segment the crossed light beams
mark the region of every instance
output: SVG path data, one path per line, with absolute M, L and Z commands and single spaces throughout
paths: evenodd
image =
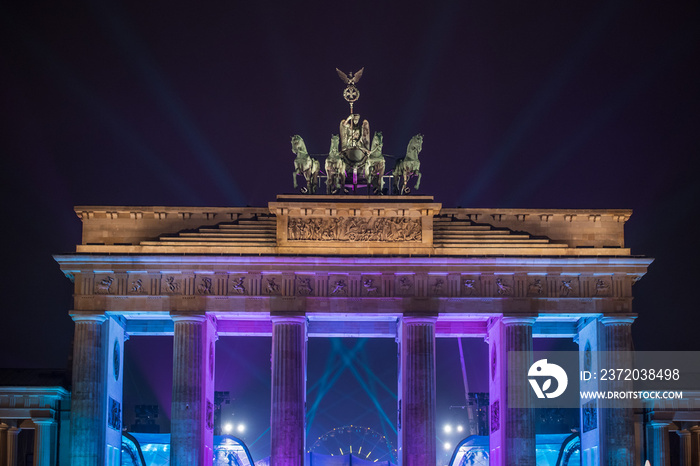
M 606 103 L 603 107 L 590 117 L 586 123 L 577 127 L 577 131 L 572 136 L 564 138 L 565 142 L 542 163 L 537 165 L 538 169 L 528 177 L 524 177 L 517 189 L 511 192 L 504 205 L 513 205 L 515 201 L 530 194 L 549 179 L 556 170 L 561 168 L 567 163 L 574 152 L 585 144 L 594 134 L 615 117 L 661 74 L 669 69 L 673 63 L 690 51 L 687 44 L 692 43 L 698 33 L 694 30 L 687 30 L 679 33 L 668 47 L 663 49 L 663 53 L 658 55 L 646 69 L 646 73 L 633 73 L 631 78 L 620 87 Z
M 183 199 L 187 199 L 194 204 L 201 204 L 201 200 L 197 193 L 189 189 L 186 182 L 175 173 L 165 161 L 160 159 L 148 146 L 144 140 L 130 127 L 128 123 L 111 109 L 108 103 L 97 94 L 89 89 L 89 84 L 79 78 L 65 63 L 58 59 L 57 54 L 33 34 L 29 25 L 18 22 L 18 18 L 10 18 L 2 23 L 15 34 L 51 77 L 57 80 L 71 94 L 76 97 L 78 102 L 94 115 L 96 119 L 104 122 L 107 126 L 134 154 L 134 159 L 143 162 L 167 184 L 173 192 L 179 193 Z
M 411 80 L 413 90 L 402 111 L 398 113 L 398 121 L 394 128 L 394 134 L 396 134 L 396 141 L 408 141 L 412 135 L 413 130 L 421 117 L 425 114 L 425 105 L 431 88 L 430 83 L 443 53 L 447 48 L 445 44 L 455 28 L 458 16 L 456 11 L 462 6 L 462 2 L 447 2 L 432 21 L 430 29 L 424 36 L 419 56 L 413 63 L 420 64 L 411 69 L 410 75 L 416 77 Z M 402 147 L 398 147 L 394 153 L 401 154 Z
M 234 181 L 225 165 L 221 163 L 221 158 L 212 148 L 187 112 L 183 104 L 152 60 L 146 53 L 146 46 L 138 40 L 135 34 L 130 31 L 123 19 L 123 12 L 119 10 L 116 2 L 97 2 L 89 4 L 94 6 L 94 10 L 105 25 L 110 38 L 114 41 L 129 63 L 135 68 L 157 100 L 166 116 L 176 127 L 183 136 L 187 145 L 213 180 L 214 184 L 225 197 L 226 201 L 235 205 L 245 205 L 244 197 Z
M 379 414 L 383 433 L 386 437 L 386 425 L 396 434 L 396 428 L 382 407 L 378 399 L 374 384 L 377 383 L 396 400 L 398 396 L 377 377 L 366 362 L 355 356 L 362 351 L 368 339 L 358 339 L 353 349 L 346 349 L 339 338 L 330 339 L 332 348 L 328 356 L 324 373 L 318 381 L 308 389 L 308 394 L 317 389 L 316 398 L 307 413 L 307 435 L 319 410 L 320 403 L 331 390 L 342 374 L 348 369 L 358 382 L 365 393 L 369 397 Z M 357 366 L 365 372 L 365 378 L 360 372 Z
M 611 23 L 620 9 L 622 2 L 606 2 L 591 25 L 575 44 L 565 53 L 565 57 L 558 65 L 539 89 L 528 106 L 522 110 L 505 135 L 501 143 L 478 175 L 473 177 L 459 199 L 460 205 L 470 205 L 475 202 L 481 192 L 484 188 L 493 184 L 494 179 L 501 168 L 516 151 L 518 147 L 537 123 L 541 120 L 549 106 L 554 102 L 576 70 L 584 64 L 586 56 L 590 54 L 601 40 L 602 34 Z

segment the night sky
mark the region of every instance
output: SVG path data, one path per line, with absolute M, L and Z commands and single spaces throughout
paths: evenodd
M 264 206 L 279 193 L 291 192 L 292 159 L 290 136 L 301 134 L 311 154 L 327 153 L 331 135 L 349 112 L 335 68 L 348 72 L 365 67 L 356 110 L 384 135 L 384 153 L 401 157 L 412 134 L 424 133 L 421 191 L 447 207 L 630 208 L 635 212 L 626 226 L 626 245 L 636 254 L 656 258 L 648 273 L 635 287 L 635 347 L 640 350 L 700 350 L 697 312 L 699 185 L 693 162 L 700 154 L 700 12 L 699 2 L 423 2 L 311 2 L 307 3 L 114 1 L 96 2 L 4 2 L 0 7 L 0 145 L 3 167 L 3 303 L 0 327 L 0 367 L 66 367 L 72 334 L 70 285 L 50 255 L 71 252 L 80 240 L 80 222 L 73 212 L 73 205 L 125 205 Z M 253 392 L 269 383 L 269 339 L 241 344 L 222 340 L 217 344 L 219 365 L 246 367 L 251 379 L 230 375 Z M 150 342 L 127 342 L 127 372 L 146 379 L 149 365 L 163 374 L 143 389 L 150 398 L 170 372 L 171 340 L 162 337 L 147 363 L 138 361 Z M 318 429 L 351 422 L 329 407 Z M 458 361 L 456 342 L 440 342 L 441 351 Z M 323 374 L 329 341 L 313 372 Z M 231 382 L 219 371 L 216 389 L 227 389 Z M 392 409 L 391 393 L 383 393 L 382 403 Z M 373 370 L 384 375 L 388 370 L 379 362 Z M 396 359 L 392 355 L 386 364 L 395 371 Z M 462 383 L 458 366 L 454 368 L 455 381 Z M 339 342 L 351 349 L 358 341 Z

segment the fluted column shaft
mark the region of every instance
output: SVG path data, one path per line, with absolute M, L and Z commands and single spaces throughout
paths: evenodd
M 689 431 L 684 429 L 684 430 L 675 431 L 680 438 L 680 466 L 691 466 L 691 435 Z
M 105 464 L 106 399 L 105 394 L 106 386 L 105 349 L 103 343 L 104 315 L 82 315 L 73 317 L 75 324 L 72 389 L 71 412 L 71 466 L 101 466 Z
M 10 427 L 7 432 L 7 466 L 18 466 L 18 437 L 21 429 L 14 427 Z
M 689 429 L 691 436 L 691 464 L 694 466 L 700 466 L 700 426 L 694 426 Z
M 52 466 L 54 457 L 53 450 L 55 446 L 54 429 L 56 422 L 52 419 L 45 419 L 33 419 L 32 420 L 36 427 L 35 431 L 34 448 L 34 466 Z
M 507 460 L 505 464 L 523 466 L 529 465 L 534 466 L 536 462 L 535 443 L 535 418 L 532 403 L 532 393 L 528 381 L 528 371 L 533 362 L 533 352 L 532 329 L 534 322 L 534 318 L 520 318 L 504 317 L 503 322 L 505 326 L 505 349 L 507 356 L 507 377 L 506 386 L 508 404 L 504 414 L 505 427 Z
M 620 402 L 612 400 L 604 402 L 603 419 L 603 451 L 601 463 L 611 466 L 635 466 L 635 443 L 633 411 L 631 407 L 618 407 Z M 633 367 L 633 362 L 630 356 L 633 349 L 631 327 L 634 317 L 604 317 L 600 319 L 603 325 L 605 358 L 603 367 L 611 369 L 621 369 Z M 603 389 L 607 391 L 628 391 L 632 389 L 631 381 L 608 381 Z
M 211 465 L 213 460 L 213 412 L 214 350 L 213 341 L 215 337 L 210 321 L 203 315 L 173 315 L 174 327 L 173 358 L 173 376 L 171 422 L 171 445 L 170 464 L 174 466 Z
M 307 327 L 306 318 L 302 316 L 281 317 L 276 315 L 272 320 L 272 376 L 271 399 L 271 451 L 270 462 L 271 466 L 304 466 L 305 434 L 306 369 L 306 347 Z
M 533 362 L 532 328 L 536 319 L 532 317 L 502 317 L 493 319 L 489 322 L 488 331 L 489 355 L 490 432 L 489 440 L 490 460 L 491 466 L 536 466 L 535 442 L 535 419 L 532 404 L 532 390 L 528 383 L 528 371 Z
M 400 457 L 402 466 L 431 466 L 436 464 L 436 382 L 435 359 L 435 331 L 436 317 L 402 317 L 400 343 L 400 391 L 401 395 L 400 430 Z
M 669 421 L 652 421 L 647 424 L 646 440 L 647 442 L 647 460 L 649 460 L 653 466 L 670 466 L 668 432 Z
M 8 424 L 0 423 L 0 466 L 6 466 L 7 454 L 7 431 L 9 428 Z

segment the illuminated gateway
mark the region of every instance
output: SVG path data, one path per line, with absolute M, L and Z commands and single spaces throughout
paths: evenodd
M 271 465 L 303 466 L 306 452 L 305 423 L 307 338 L 341 336 L 397 339 L 399 360 L 397 419 L 399 463 L 403 466 L 436 466 L 436 393 L 435 338 L 470 337 L 488 340 L 489 404 L 488 439 L 472 442 L 491 465 L 536 465 L 535 411 L 528 376 L 535 338 L 573 338 L 580 344 L 580 365 L 593 368 L 618 361 L 583 361 L 587 351 L 621 352 L 632 349 L 632 285 L 644 275 L 652 259 L 631 255 L 624 242 L 624 225 L 632 213 L 627 210 L 478 209 L 445 207 L 430 196 L 406 195 L 407 181 L 398 186 L 402 195 L 359 195 L 360 172 L 346 168 L 346 177 L 327 194 L 280 195 L 265 207 L 173 207 L 81 206 L 74 208 L 83 225 L 82 240 L 74 253 L 54 256 L 61 269 L 74 284 L 74 305 L 70 313 L 75 325 L 70 424 L 61 428 L 71 443 L 62 448 L 73 466 L 119 464 L 124 461 L 121 419 L 125 335 L 174 335 L 171 428 L 167 456 L 171 465 L 211 465 L 215 458 L 214 421 L 215 344 L 219 336 L 272 336 Z M 643 419 L 631 411 L 594 401 L 581 406 L 580 457 L 583 465 L 636 465 L 641 458 L 665 454 L 669 422 L 652 417 Z M 36 421 L 38 465 L 56 464 L 56 419 L 48 407 L 44 422 Z M 359 147 L 350 135 L 345 150 L 349 162 L 372 158 L 372 146 Z M 607 388 L 593 379 L 581 385 L 590 390 Z M 380 179 L 364 180 L 377 191 L 383 191 Z M 643 425 L 654 442 L 641 443 Z M 303 159 L 302 143 L 297 140 L 295 150 Z M 11 448 L 10 433 L 4 433 L 5 445 Z M 351 135 L 353 121 L 344 120 Z

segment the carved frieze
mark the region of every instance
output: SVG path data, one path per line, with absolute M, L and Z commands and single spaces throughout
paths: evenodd
M 491 405 L 490 414 L 490 425 L 491 423 L 490 430 L 492 434 L 500 429 L 500 404 L 498 399 Z
M 468 276 L 462 278 L 462 282 L 461 291 L 462 296 L 480 296 L 481 292 L 481 287 L 480 278 L 477 276 Z
M 350 296 L 349 281 L 347 276 L 333 276 L 329 278 L 328 286 L 329 284 L 328 295 L 330 297 L 346 297 Z
M 95 277 L 95 281 L 94 294 L 114 294 L 116 287 L 116 282 L 115 277 L 109 275 L 104 276 L 99 276 Z
M 300 277 L 296 277 L 296 294 L 300 296 L 309 296 L 313 295 L 314 291 L 312 284 L 312 277 L 306 276 L 302 276 Z
M 263 294 L 268 295 L 282 295 L 282 286 L 280 277 L 270 276 L 263 276 L 262 287 Z
M 411 296 L 415 294 L 414 287 L 414 277 L 411 275 L 397 275 L 396 278 L 395 290 L 395 294 L 399 296 Z
M 579 282 L 578 277 L 565 276 L 560 278 L 559 285 L 559 297 L 574 297 L 578 296 Z
M 214 288 L 213 290 L 214 283 L 211 277 L 207 276 L 198 276 L 196 279 L 196 290 L 197 294 L 202 295 L 209 295 L 214 294 Z
M 183 286 L 182 285 L 182 279 L 180 276 L 172 275 L 163 275 L 161 282 L 161 290 L 162 294 L 181 294 Z
M 245 282 L 246 276 L 235 276 L 231 278 L 231 294 L 236 295 L 246 295 L 246 286 Z
M 533 277 L 529 279 L 527 287 L 527 295 L 533 297 L 546 296 L 545 287 L 545 282 L 544 278 L 540 277 Z
M 447 291 L 447 276 L 430 276 L 428 282 L 428 292 L 430 296 L 434 296 L 438 297 L 441 296 L 445 296 Z
M 377 297 L 382 296 L 381 281 L 379 276 L 371 276 L 363 276 L 361 282 L 362 280 L 362 295 L 369 297 Z
M 139 295 L 148 294 L 147 283 L 148 283 L 148 279 L 144 277 L 130 277 L 129 284 L 128 283 L 127 293 L 130 294 Z
M 497 277 L 495 281 L 496 296 L 513 296 L 513 285 L 512 278 L 502 277 Z
M 310 218 L 289 218 L 287 236 L 289 241 L 337 241 L 360 242 L 422 242 L 422 232 L 421 219 L 398 217 L 372 217 L 368 218 L 356 217 L 314 217 Z
M 606 297 L 612 295 L 612 281 L 610 277 L 595 277 L 594 280 L 593 297 Z

